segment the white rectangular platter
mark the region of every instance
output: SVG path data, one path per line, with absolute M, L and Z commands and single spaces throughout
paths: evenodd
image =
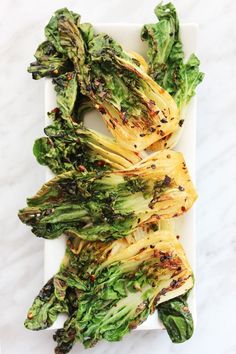
M 132 51 L 137 52 L 145 57 L 146 47 L 140 38 L 140 32 L 143 25 L 135 24 L 108 24 L 99 24 L 95 25 L 95 29 L 99 32 L 106 32 L 119 42 L 127 52 Z M 193 181 L 195 181 L 195 150 L 196 146 L 195 139 L 196 128 L 195 124 L 196 120 L 196 98 L 192 98 L 186 113 L 186 121 L 184 125 L 182 137 L 175 149 L 183 153 Z M 176 219 L 176 229 L 186 253 L 188 259 L 195 273 L 195 212 L 193 207 L 188 213 L 183 216 Z M 55 240 L 45 240 L 44 249 L 44 278 L 45 282 L 57 272 L 65 250 L 65 238 L 61 237 Z M 182 43 L 183 42 L 185 57 L 188 58 L 190 54 L 196 51 L 197 32 L 198 28 L 196 24 L 185 24 L 180 26 Z M 47 116 L 47 112 L 56 107 L 56 98 L 51 81 L 46 79 L 45 88 L 45 114 L 46 126 L 50 123 Z M 98 113 L 92 112 L 85 117 L 85 122 L 86 126 L 105 134 L 110 135 L 106 127 Z M 138 329 L 142 330 L 163 329 L 163 326 L 156 312 L 146 320 Z M 193 290 L 189 299 L 189 305 L 195 321 L 196 322 L 195 290 Z M 62 328 L 65 316 L 60 316 L 51 329 Z M 47 168 L 46 181 L 53 177 L 52 173 Z

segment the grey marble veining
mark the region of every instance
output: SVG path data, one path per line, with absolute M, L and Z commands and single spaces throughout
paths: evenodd
M 202 68 L 206 73 L 205 81 L 199 89 L 198 100 L 197 146 L 197 185 L 200 198 L 197 203 L 197 271 L 196 278 L 198 321 L 194 337 L 183 345 L 172 345 L 164 331 L 135 332 L 127 336 L 122 342 L 110 344 L 102 342 L 86 353 L 107 354 L 130 353 L 143 354 L 161 353 L 166 354 L 178 353 L 185 354 L 236 354 L 235 317 L 236 279 L 236 215 L 235 211 L 236 189 L 236 120 L 235 113 L 236 91 L 235 85 L 236 73 L 236 35 L 235 24 L 236 2 L 232 0 L 175 0 L 176 5 L 182 22 L 199 22 L 199 53 L 202 63 Z M 0 345 L 2 354 L 48 354 L 53 352 L 52 331 L 31 332 L 24 329 L 23 320 L 28 307 L 42 284 L 43 278 L 43 241 L 33 237 L 28 228 L 21 224 L 16 217 L 17 209 L 25 205 L 25 197 L 33 194 L 44 180 L 44 168 L 36 163 L 31 152 L 34 139 L 41 134 L 43 123 L 43 82 L 34 82 L 26 72 L 26 68 L 39 41 L 43 39 L 43 28 L 52 12 L 59 7 L 67 6 L 83 15 L 83 21 L 100 22 L 126 22 L 141 23 L 154 21 L 153 9 L 158 1 L 124 0 L 81 1 L 63 0 L 40 1 L 14 0 L 0 0 L 0 59 L 1 63 L 0 108 L 1 121 L 0 126 L 0 188 L 1 268 L 0 293 L 1 298 Z M 85 353 L 79 344 L 71 353 Z

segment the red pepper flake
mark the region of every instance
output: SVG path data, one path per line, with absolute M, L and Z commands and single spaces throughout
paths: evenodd
M 82 172 L 86 171 L 86 170 L 85 166 L 81 165 L 80 166 L 79 164 L 78 169 Z
M 106 112 L 106 110 L 102 107 L 100 105 L 99 110 L 99 111 L 101 114 L 105 114 Z
M 159 251 L 155 249 L 153 253 L 153 257 L 159 257 Z
M 100 160 L 97 162 L 98 166 L 103 167 L 105 165 L 105 161 L 104 160 Z
M 72 80 L 73 76 L 74 75 L 70 72 L 66 74 L 68 75 L 66 76 L 68 81 Z
M 91 274 L 90 277 L 89 277 L 91 282 L 94 282 L 95 280 L 95 275 Z
M 136 329 L 138 325 L 134 322 L 134 323 L 131 322 L 128 326 L 130 330 Z
M 74 339 L 76 332 L 76 330 L 72 328 L 68 331 L 68 335 L 70 339 Z
M 47 140 L 47 144 L 53 146 L 54 145 L 52 141 L 49 139 Z
M 182 205 L 181 209 L 184 213 L 186 210 L 187 209 L 183 206 Z
M 156 112 L 154 111 L 150 111 L 149 115 L 152 117 L 156 115 Z
M 32 312 L 29 312 L 27 316 L 27 317 L 30 321 L 33 317 L 33 316 Z
M 58 114 L 60 111 L 61 110 L 57 107 L 53 109 L 52 112 L 53 113 Z

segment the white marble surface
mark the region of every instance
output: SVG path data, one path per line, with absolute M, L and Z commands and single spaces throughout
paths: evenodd
M 198 53 L 202 61 L 202 68 L 207 75 L 199 91 L 198 126 L 197 131 L 197 184 L 200 197 L 197 204 L 197 295 L 198 321 L 194 336 L 190 341 L 181 345 L 172 345 L 164 331 L 135 332 L 129 335 L 120 343 L 110 344 L 103 342 L 85 353 L 107 354 L 121 352 L 125 354 L 179 353 L 184 354 L 236 354 L 236 319 L 235 314 L 236 282 L 236 222 L 235 209 L 236 191 L 234 183 L 236 182 L 236 121 L 235 112 L 236 90 L 235 86 L 236 72 L 236 35 L 235 24 L 236 2 L 232 0 L 175 0 L 182 22 L 198 22 L 200 26 Z M 141 23 L 155 20 L 152 10 L 158 1 L 152 0 L 78 0 L 42 0 L 38 1 L 20 0 L 0 0 L 0 57 L 1 65 L 0 108 L 1 116 L 0 133 L 0 195 L 1 261 L 0 300 L 1 318 L 0 340 L 1 354 L 48 354 L 53 352 L 54 345 L 50 331 L 40 332 L 31 332 L 24 329 L 23 320 L 28 307 L 42 284 L 43 276 L 43 241 L 32 236 L 29 229 L 20 223 L 16 216 L 17 210 L 25 204 L 25 197 L 34 193 L 44 180 L 44 169 L 36 163 L 31 152 L 33 141 L 39 135 L 43 125 L 43 82 L 34 82 L 26 72 L 26 68 L 39 41 L 43 39 L 43 28 L 53 10 L 65 6 L 83 14 L 82 21 L 101 22 L 126 22 Z M 79 344 L 71 353 L 84 353 L 83 348 Z

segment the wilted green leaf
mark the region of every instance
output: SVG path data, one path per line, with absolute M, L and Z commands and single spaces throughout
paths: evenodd
M 187 340 L 192 336 L 194 328 L 193 319 L 188 307 L 187 300 L 187 296 L 183 295 L 160 304 L 157 307 L 158 312 L 159 316 L 163 323 L 173 343 L 181 343 Z

